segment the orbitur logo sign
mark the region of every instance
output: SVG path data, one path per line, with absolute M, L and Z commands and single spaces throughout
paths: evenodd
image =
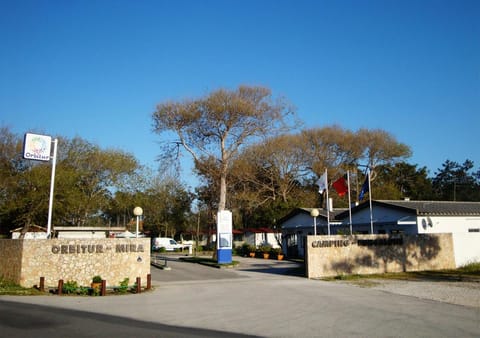
M 51 137 L 49 136 L 28 133 L 25 135 L 24 150 L 23 157 L 26 159 L 44 161 L 49 161 L 50 159 L 51 141 Z

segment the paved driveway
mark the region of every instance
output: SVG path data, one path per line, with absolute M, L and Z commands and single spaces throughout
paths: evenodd
M 182 256 L 171 256 L 161 256 L 167 259 L 159 259 L 158 262 L 167 266 L 170 270 L 159 269 L 152 266 L 151 272 L 153 285 L 160 285 L 165 282 L 179 282 L 194 281 L 217 280 L 244 278 L 262 277 L 285 275 L 299 275 L 303 276 L 303 264 L 289 261 L 266 260 L 253 258 L 234 257 L 234 261 L 239 261 L 239 265 L 234 268 L 225 268 L 219 269 L 197 264 L 186 262 L 181 260 Z
M 480 330 L 480 311 L 478 307 L 461 306 L 345 284 L 306 279 L 293 275 L 282 275 L 281 271 L 296 271 L 292 262 L 263 261 L 259 259 L 241 258 L 239 268 L 232 270 L 215 269 L 190 263 L 170 262 L 172 270 L 167 271 L 151 269 L 155 290 L 136 295 L 97 297 L 63 297 L 51 296 L 29 297 L 0 297 L 0 302 L 8 302 L 0 311 L 0 329 L 9 328 L 9 336 L 53 337 L 136 336 L 142 337 L 221 336 L 227 337 L 241 334 L 269 337 L 478 337 Z M 58 330 L 40 325 L 28 335 L 27 325 L 11 328 L 2 315 L 10 309 L 24 306 L 18 313 L 27 324 L 32 317 L 39 323 L 42 315 L 28 317 L 26 308 L 35 308 L 44 312 L 45 324 L 50 324 L 54 319 Z M 107 323 L 109 331 L 101 332 L 102 323 Z M 61 314 L 68 314 L 70 321 L 62 321 Z M 63 335 L 69 328 L 73 329 L 69 335 Z M 75 324 L 75 317 L 84 322 Z M 11 314 L 7 320 L 14 320 L 15 316 Z M 59 320 L 51 313 L 59 313 Z

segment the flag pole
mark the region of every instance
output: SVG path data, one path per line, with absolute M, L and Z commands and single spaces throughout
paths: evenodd
M 371 234 L 373 234 L 373 216 L 372 205 L 372 201 L 371 194 L 372 196 L 371 185 L 371 170 L 369 166 L 368 169 L 368 185 L 369 189 L 368 193 L 369 197 L 370 215 L 370 222 Z
M 325 179 L 326 185 L 326 204 L 327 218 L 327 222 L 328 236 L 330 236 L 330 222 L 329 213 L 330 205 L 328 191 L 328 179 L 327 168 L 325 169 L 325 173 L 326 181 Z
M 347 178 L 348 192 L 348 196 L 349 214 L 349 221 L 350 231 L 350 235 L 352 235 L 352 220 L 351 203 L 350 185 L 350 179 L 349 170 L 347 170 Z
M 53 151 L 52 162 L 51 177 L 50 190 L 49 205 L 48 209 L 47 230 L 47 238 L 51 238 L 52 218 L 53 201 L 54 195 L 54 189 L 55 173 L 57 154 L 57 148 L 58 140 L 54 138 L 53 142 L 54 146 Z

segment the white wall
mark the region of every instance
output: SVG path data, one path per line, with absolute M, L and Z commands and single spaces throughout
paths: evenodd
M 278 234 L 272 233 L 257 233 L 247 232 L 245 235 L 245 243 L 252 245 L 257 247 L 261 245 L 268 244 L 272 246 L 274 248 L 279 248 L 280 246 L 278 241 L 277 241 L 275 236 L 277 236 L 280 242 L 281 242 L 281 235 L 279 232 Z
M 373 206 L 372 214 L 374 223 L 381 223 L 396 222 L 401 218 L 414 214 L 400 210 L 396 210 L 392 208 L 387 208 L 382 206 L 374 205 Z M 370 209 L 367 207 L 357 212 L 352 214 L 352 223 L 355 224 L 370 223 Z M 348 217 L 344 221 L 344 225 L 349 223 Z
M 58 238 L 61 239 L 99 239 L 106 238 L 106 236 L 105 231 L 62 231 L 58 233 Z
M 434 216 L 430 217 L 418 217 L 418 233 L 469 233 L 468 229 L 480 229 L 480 217 L 471 217 L 449 216 L 451 217 L 443 216 Z
M 456 268 L 473 262 L 480 262 L 480 233 L 453 233 L 454 252 L 455 256 Z
M 279 241 L 281 244 L 281 234 L 279 233 L 267 233 L 267 241 L 272 247 L 273 248 L 280 248 Z M 277 239 L 278 237 L 278 241 Z
M 29 232 L 25 233 L 24 239 L 47 239 L 47 233 L 45 232 Z M 21 234 L 20 232 L 13 232 L 12 235 L 12 239 L 19 239 Z

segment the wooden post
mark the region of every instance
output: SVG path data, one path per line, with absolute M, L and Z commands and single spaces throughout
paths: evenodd
M 151 274 L 148 274 L 147 277 L 147 285 L 146 289 L 149 290 L 151 289 Z
M 106 280 L 102 280 L 101 285 L 101 292 L 100 294 L 101 296 L 105 296 L 106 294 Z
M 60 279 L 58 282 L 58 295 L 62 295 L 63 293 L 63 279 Z
M 141 293 L 141 279 L 142 278 L 138 277 L 136 279 L 136 291 L 137 293 Z
M 44 292 L 45 288 L 45 277 L 40 277 L 39 290 L 43 292 Z

